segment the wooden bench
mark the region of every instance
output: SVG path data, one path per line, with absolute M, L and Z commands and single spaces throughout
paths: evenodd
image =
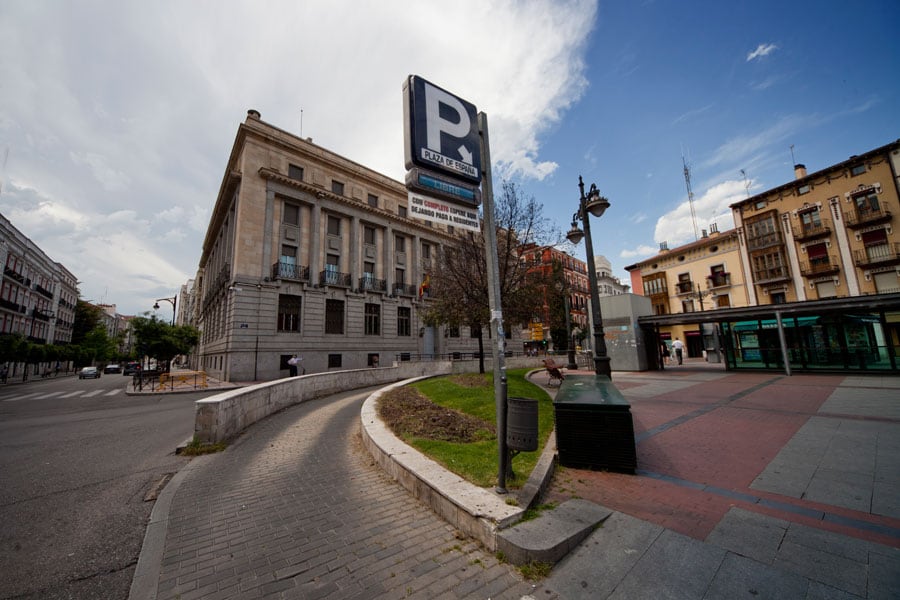
M 552 385 L 554 381 L 560 386 L 565 379 L 565 376 L 563 372 L 564 366 L 556 363 L 552 358 L 546 358 L 542 361 L 546 369 L 549 376 L 548 385 Z

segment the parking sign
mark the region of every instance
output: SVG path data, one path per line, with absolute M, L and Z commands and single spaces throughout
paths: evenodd
M 406 134 L 405 139 L 406 169 L 412 169 L 415 165 L 439 172 L 451 177 L 477 184 L 481 181 L 481 163 L 476 106 L 417 76 L 410 75 L 404 85 L 404 106 Z

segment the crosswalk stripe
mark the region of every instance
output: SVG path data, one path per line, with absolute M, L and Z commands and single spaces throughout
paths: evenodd
M 103 392 L 103 390 L 94 390 L 94 391 L 84 394 L 84 397 L 92 397 L 97 395 Z
M 38 394 L 38 392 L 32 392 L 32 393 L 16 396 L 12 396 L 4 397 L 2 401 L 16 401 L 25 399 L 29 398 Z
M 81 390 L 78 391 L 69 393 L 59 397 L 62 398 L 68 398 L 73 397 L 79 395 L 80 395 L 84 392 Z
M 111 396 L 119 394 L 122 390 L 120 389 L 114 389 L 104 394 L 107 396 Z
M 64 393 L 63 391 L 59 391 L 57 392 L 53 392 L 35 396 L 33 399 L 37 400 L 40 399 L 45 399 L 54 397 Z

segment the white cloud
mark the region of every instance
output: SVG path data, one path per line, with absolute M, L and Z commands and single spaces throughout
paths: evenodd
M 658 252 L 658 248 L 647 245 L 641 245 L 633 249 L 625 249 L 620 252 L 619 257 L 626 259 L 631 259 L 635 258 L 640 259 L 654 255 Z
M 759 44 L 758 47 L 747 55 L 746 60 L 748 62 L 767 56 L 776 50 L 778 46 L 774 44 Z
M 170 294 L 195 272 L 205 232 L 237 128 L 250 107 L 260 111 L 264 120 L 293 133 L 301 133 L 325 147 L 399 180 L 404 176 L 401 84 L 409 74 L 418 74 L 474 103 L 489 118 L 492 156 L 498 178 L 545 179 L 559 167 L 554 159 L 542 156 L 542 139 L 587 91 L 584 56 L 597 11 L 597 0 L 570 0 L 550 3 L 538 0 L 463 0 L 450 4 L 388 0 L 382 2 L 273 0 L 262 7 L 252 0 L 182 2 L 163 0 L 151 3 L 13 3 L 5 7 L 0 29 L 0 69 L 5 77 L 0 92 L 0 149 L 10 148 L 0 208 L 15 225 L 80 278 L 84 297 L 116 303 L 124 314 L 140 312 L 158 297 Z M 16 182 L 17 193 L 8 195 L 9 182 Z
M 699 197 L 694 198 L 694 212 L 696 216 L 696 228 L 698 235 L 704 230 L 708 231 L 710 223 L 716 223 L 720 232 L 734 227 L 730 205 L 745 198 L 745 183 L 740 180 L 728 180 L 712 186 Z M 658 242 L 667 242 L 669 249 L 695 240 L 694 218 L 692 217 L 690 204 L 686 198 L 676 208 L 659 218 L 655 226 L 654 240 Z

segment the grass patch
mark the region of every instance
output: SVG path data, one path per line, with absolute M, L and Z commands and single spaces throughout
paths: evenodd
M 396 389 L 381 398 L 378 408 L 381 417 L 396 435 L 449 470 L 478 486 L 487 487 L 497 483 L 498 451 L 496 431 L 496 412 L 492 373 L 447 376 L 427 379 L 406 387 Z M 507 372 L 507 396 L 538 399 L 538 451 L 517 453 L 512 462 L 513 476 L 507 478 L 507 487 L 514 489 L 521 487 L 533 469 L 552 429 L 554 420 L 552 400 L 543 389 L 526 380 L 524 375 L 532 369 L 515 369 Z
M 556 503 L 552 502 L 538 505 L 534 507 L 528 509 L 523 513 L 521 521 L 527 521 L 535 519 L 539 517 L 543 511 L 547 510 L 551 510 L 557 507 Z
M 542 562 L 530 562 L 530 563 L 520 566 L 519 569 L 525 579 L 533 581 L 544 579 L 550 574 L 553 564 Z
M 197 456 L 219 452 L 225 450 L 228 445 L 223 442 L 215 443 L 213 444 L 201 442 L 195 438 L 191 442 L 184 447 L 180 453 L 181 455 L 192 456 Z

